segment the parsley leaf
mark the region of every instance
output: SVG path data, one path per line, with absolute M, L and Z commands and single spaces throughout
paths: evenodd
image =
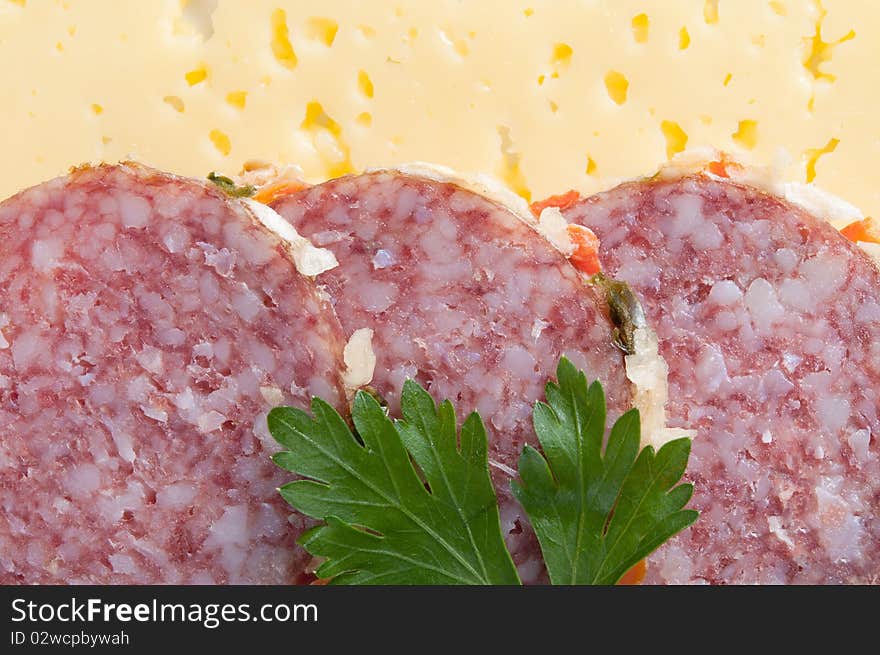
M 315 574 L 336 584 L 519 584 L 519 578 L 502 537 L 497 500 L 489 475 L 486 430 L 476 412 L 467 418 L 457 436 L 455 411 L 448 401 L 436 406 L 428 393 L 413 381 L 405 382 L 401 400 L 403 420 L 391 420 L 370 393 L 358 391 L 353 404 L 352 415 L 358 438 L 332 407 L 316 397 L 311 406 L 314 418 L 301 410 L 285 407 L 273 409 L 268 417 L 270 433 L 287 449 L 272 457 L 278 465 L 303 477 L 283 486 L 279 492 L 297 510 L 326 522 L 302 535 L 299 542 L 314 556 L 326 558 Z
M 538 537 L 551 581 L 555 584 L 614 584 L 634 565 L 674 535 L 694 522 L 699 513 L 682 509 L 692 495 L 693 487 L 689 483 L 676 486 L 684 472 L 690 451 L 690 439 L 676 439 L 662 446 L 656 454 L 650 445 L 639 453 L 640 421 L 637 409 L 626 413 L 613 425 L 604 454 L 601 449 L 605 431 L 606 408 L 603 390 L 598 381 L 588 386 L 584 375 L 563 357 L 558 366 L 557 381 L 546 385 L 546 403 L 536 402 L 532 420 L 544 455 L 527 445 L 519 461 L 520 483 L 512 481 L 513 492 L 526 511 Z
M 326 559 L 315 573 L 335 584 L 519 584 L 518 575 L 503 540 L 496 496 L 489 475 L 485 427 L 476 411 L 466 418 L 458 435 L 455 413 L 449 400 L 437 406 L 428 393 L 412 380 L 405 382 L 401 399 L 402 420 L 392 420 L 372 394 L 359 390 L 351 407 L 356 434 L 331 406 L 315 397 L 311 414 L 284 406 L 269 413 L 269 432 L 287 449 L 273 456 L 275 463 L 301 477 L 278 490 L 296 510 L 325 522 L 301 536 L 299 542 L 313 555 Z M 536 402 L 532 418 L 543 453 L 526 445 L 518 463 L 521 481 L 510 485 L 534 526 L 552 584 L 613 584 L 644 557 L 697 519 L 697 512 L 683 509 L 692 494 L 692 484 L 679 484 L 690 453 L 690 439 L 678 439 L 665 444 L 656 454 L 650 445 L 640 451 L 640 424 L 638 410 L 627 411 L 614 425 L 603 453 L 606 416 L 605 395 L 598 381 L 588 386 L 584 374 L 562 357 L 557 370 L 557 381 L 546 385 L 546 402 Z

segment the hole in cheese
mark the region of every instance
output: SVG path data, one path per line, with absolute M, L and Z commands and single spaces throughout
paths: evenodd
M 202 63 L 200 66 L 186 73 L 184 77 L 190 87 L 201 83 L 207 79 L 208 75 L 207 67 Z
M 787 16 L 787 9 L 784 3 L 778 0 L 772 0 L 768 3 L 773 12 L 780 16 Z
M 809 149 L 805 151 L 804 156 L 806 167 L 806 183 L 813 182 L 816 177 L 816 167 L 820 158 L 825 155 L 834 152 L 839 143 L 839 139 L 831 137 L 824 147 L 816 149 Z
M 757 122 L 754 120 L 747 119 L 739 122 L 737 130 L 732 135 L 734 142 L 743 147 L 750 150 L 756 146 L 758 138 L 757 129 Z
M 531 202 L 531 194 L 520 166 L 521 156 L 515 149 L 509 126 L 499 125 L 496 129 L 500 139 L 501 160 L 498 171 L 499 176 L 509 188 L 528 202 Z
M 320 42 L 328 47 L 332 47 L 336 37 L 339 27 L 337 22 L 333 19 L 321 17 L 313 17 L 308 20 L 306 24 L 306 32 L 309 38 Z
M 358 73 L 358 87 L 360 92 L 367 98 L 373 98 L 374 94 L 374 86 L 367 72 L 361 69 Z
M 176 111 L 180 113 L 183 113 L 185 109 L 184 103 L 181 98 L 177 96 L 170 95 L 164 97 L 163 101 L 170 106 Z
M 627 99 L 628 88 L 629 84 L 627 79 L 622 73 L 615 71 L 609 71 L 604 78 L 606 88 L 609 96 L 617 105 L 621 105 L 625 103 Z
M 834 48 L 839 45 L 855 38 L 856 34 L 852 29 L 839 39 L 832 41 L 824 41 L 822 37 L 823 25 L 828 12 L 821 3 L 817 3 L 819 14 L 815 24 L 814 34 L 807 38 L 809 47 L 803 60 L 803 66 L 808 70 L 815 80 L 835 81 L 836 76 L 822 70 L 822 65 L 832 60 Z
M 102 106 L 99 104 L 95 103 L 91 105 L 91 107 L 92 112 L 96 115 L 100 115 L 102 114 L 104 110 Z
M 206 41 L 214 35 L 213 15 L 218 5 L 218 0 L 181 0 L 181 8 L 180 13 L 174 21 L 174 33 L 178 35 L 192 35 L 199 36 L 202 41 Z
M 718 0 L 705 0 L 703 12 L 704 20 L 708 25 L 717 24 L 719 20 L 719 5 Z
M 295 53 L 289 38 L 289 32 L 286 20 L 286 12 L 282 9 L 275 9 L 272 14 L 270 19 L 271 29 L 271 48 L 276 61 L 285 68 L 292 70 L 296 67 L 298 61 Z
M 688 135 L 676 122 L 665 120 L 661 122 L 661 130 L 664 136 L 666 143 L 666 152 L 667 158 L 671 159 L 676 154 L 685 150 L 688 139 Z
M 438 35 L 440 39 L 445 45 L 453 50 L 458 56 L 463 58 L 468 56 L 470 52 L 470 48 L 466 39 L 457 37 L 452 29 L 448 27 L 438 30 Z
M 226 99 L 227 103 L 236 108 L 242 110 L 246 107 L 247 91 L 232 91 L 227 94 Z
M 327 167 L 329 177 L 339 177 L 354 171 L 350 156 L 350 148 L 343 138 L 341 125 L 327 114 L 319 101 L 312 101 L 307 104 L 305 116 L 300 127 L 310 135 L 314 146 Z
M 305 117 L 301 125 L 302 128 L 311 131 L 318 128 L 328 129 L 332 132 L 337 132 L 341 130 L 339 126 L 324 110 L 321 104 L 315 100 L 307 104 Z
M 556 43 L 553 48 L 551 59 L 551 63 L 557 70 L 566 68 L 570 64 L 573 53 L 572 47 L 565 43 Z
M 587 156 L 587 163 L 585 171 L 586 175 L 594 175 L 597 170 L 597 165 L 595 161 L 589 156 Z
M 209 138 L 218 152 L 224 156 L 228 156 L 231 151 L 231 142 L 229 137 L 223 132 L 217 129 L 213 129 L 209 134 Z
M 358 124 L 364 127 L 370 127 L 372 124 L 372 115 L 368 112 L 364 112 L 355 117 Z
M 648 41 L 649 35 L 650 19 L 646 14 L 642 13 L 632 18 L 631 23 L 632 32 L 634 40 L 638 43 L 644 43 Z
M 679 50 L 684 50 L 688 48 L 690 44 L 691 39 L 688 31 L 686 27 L 682 27 L 679 32 Z

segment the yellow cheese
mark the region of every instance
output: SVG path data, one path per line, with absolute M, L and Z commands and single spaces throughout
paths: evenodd
M 524 198 L 538 198 L 572 188 L 588 193 L 648 172 L 682 149 L 711 145 L 758 164 L 786 162 L 782 174 L 792 182 L 812 181 L 874 216 L 880 216 L 880 188 L 872 175 L 880 154 L 878 62 L 880 37 L 880 3 L 863 0 L 579 0 L 480 2 L 404 0 L 385 2 L 278 0 L 38 0 L 0 0 L 0 59 L 5 62 L 0 117 L 4 135 L 0 172 L 0 197 L 53 176 L 80 162 L 133 157 L 172 172 L 202 176 L 212 170 L 235 173 L 250 159 L 300 165 L 308 180 L 411 161 L 431 161 L 463 171 L 493 173 Z

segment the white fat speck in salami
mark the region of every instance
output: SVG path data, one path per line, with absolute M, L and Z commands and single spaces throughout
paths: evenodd
M 284 242 L 290 253 L 299 272 L 304 275 L 315 276 L 338 265 L 333 253 L 326 249 L 316 247 L 307 239 L 298 234 L 292 226 L 267 205 L 246 198 L 241 201 L 246 204 L 253 214 L 265 227 L 273 232 Z
M 305 407 L 313 393 L 337 405 L 344 402 L 342 349 L 345 343 L 342 329 L 312 280 L 298 273 L 285 245 L 240 203 L 208 185 L 167 175 L 133 164 L 80 169 L 0 203 L 0 505 L 0 583 L 289 583 L 301 580 L 308 557 L 294 542 L 305 522 L 289 520 L 290 510 L 275 490 L 288 477 L 271 463 L 265 413 L 276 403 Z
M 563 212 L 568 221 L 587 226 L 600 237 L 603 270 L 627 282 L 640 297 L 669 368 L 669 425 L 697 429 L 687 476 L 695 484 L 694 506 L 703 512 L 696 524 L 658 550 L 649 560 L 647 583 L 876 583 L 880 577 L 880 273 L 868 256 L 824 221 L 777 197 L 742 184 L 689 173 L 629 183 L 580 202 Z
M 340 266 L 320 275 L 345 331 L 372 328 L 372 350 L 377 360 L 370 385 L 386 399 L 393 414 L 398 411 L 403 380 L 412 376 L 437 399 L 452 399 L 461 418 L 478 409 L 489 432 L 492 468 L 507 521 L 508 542 L 525 580 L 541 579 L 540 567 L 533 566 L 538 551 L 533 535 L 509 492 L 509 477 L 525 442 L 535 443 L 530 412 L 563 354 L 604 385 L 613 417 L 629 406 L 631 398 L 621 352 L 614 347 L 606 309 L 596 290 L 585 284 L 568 261 L 531 226 L 499 204 L 450 182 L 391 171 L 382 171 L 334 180 L 277 201 L 274 207 L 306 237 L 334 234 L 321 242 L 335 254 Z
M 372 342 L 373 330 L 369 328 L 360 328 L 354 332 L 347 342 L 343 352 L 343 356 L 346 367 L 343 379 L 347 387 L 355 389 L 369 384 L 373 377 L 376 363 L 376 358 L 372 348 Z

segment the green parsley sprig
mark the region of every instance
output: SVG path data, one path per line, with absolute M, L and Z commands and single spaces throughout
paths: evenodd
M 410 380 L 405 383 L 401 399 L 402 419 L 392 419 L 368 392 L 357 392 L 351 412 L 356 434 L 331 406 L 315 397 L 310 414 L 288 406 L 271 410 L 268 421 L 271 434 L 285 449 L 272 457 L 276 464 L 300 477 L 279 489 L 282 496 L 298 511 L 323 522 L 298 539 L 311 555 L 325 559 L 315 574 L 335 584 L 517 584 L 521 583 L 503 539 L 496 496 L 489 473 L 486 430 L 477 412 L 471 413 L 457 431 L 454 408 L 448 400 L 438 406 L 422 387 Z M 697 519 L 697 511 L 682 509 L 692 495 L 692 485 L 678 484 L 687 464 L 691 441 L 682 438 L 666 444 L 655 454 L 650 445 L 639 452 L 639 415 L 632 409 L 615 422 L 603 453 L 606 408 L 604 394 L 598 381 L 588 386 L 585 375 L 563 357 L 557 369 L 557 381 L 546 386 L 546 402 L 535 403 L 533 422 L 543 453 L 527 445 L 519 461 L 520 482 L 512 481 L 513 491 L 535 528 L 552 584 L 614 584 L 633 565 Z
M 689 484 L 676 485 L 684 473 L 690 450 L 690 439 L 682 438 L 665 443 L 656 454 L 650 445 L 640 450 L 640 419 L 638 410 L 632 409 L 621 416 L 613 426 L 603 454 L 602 449 L 606 419 L 606 405 L 602 387 L 597 381 L 588 386 L 585 375 L 564 358 L 558 366 L 557 383 L 549 382 L 546 388 L 547 403 L 536 402 L 532 418 L 543 454 L 527 444 L 518 463 L 521 482 L 512 481 L 513 492 L 526 511 L 538 538 L 552 584 L 614 584 L 634 565 L 698 518 L 697 511 L 682 509 L 690 499 L 694 488 Z

